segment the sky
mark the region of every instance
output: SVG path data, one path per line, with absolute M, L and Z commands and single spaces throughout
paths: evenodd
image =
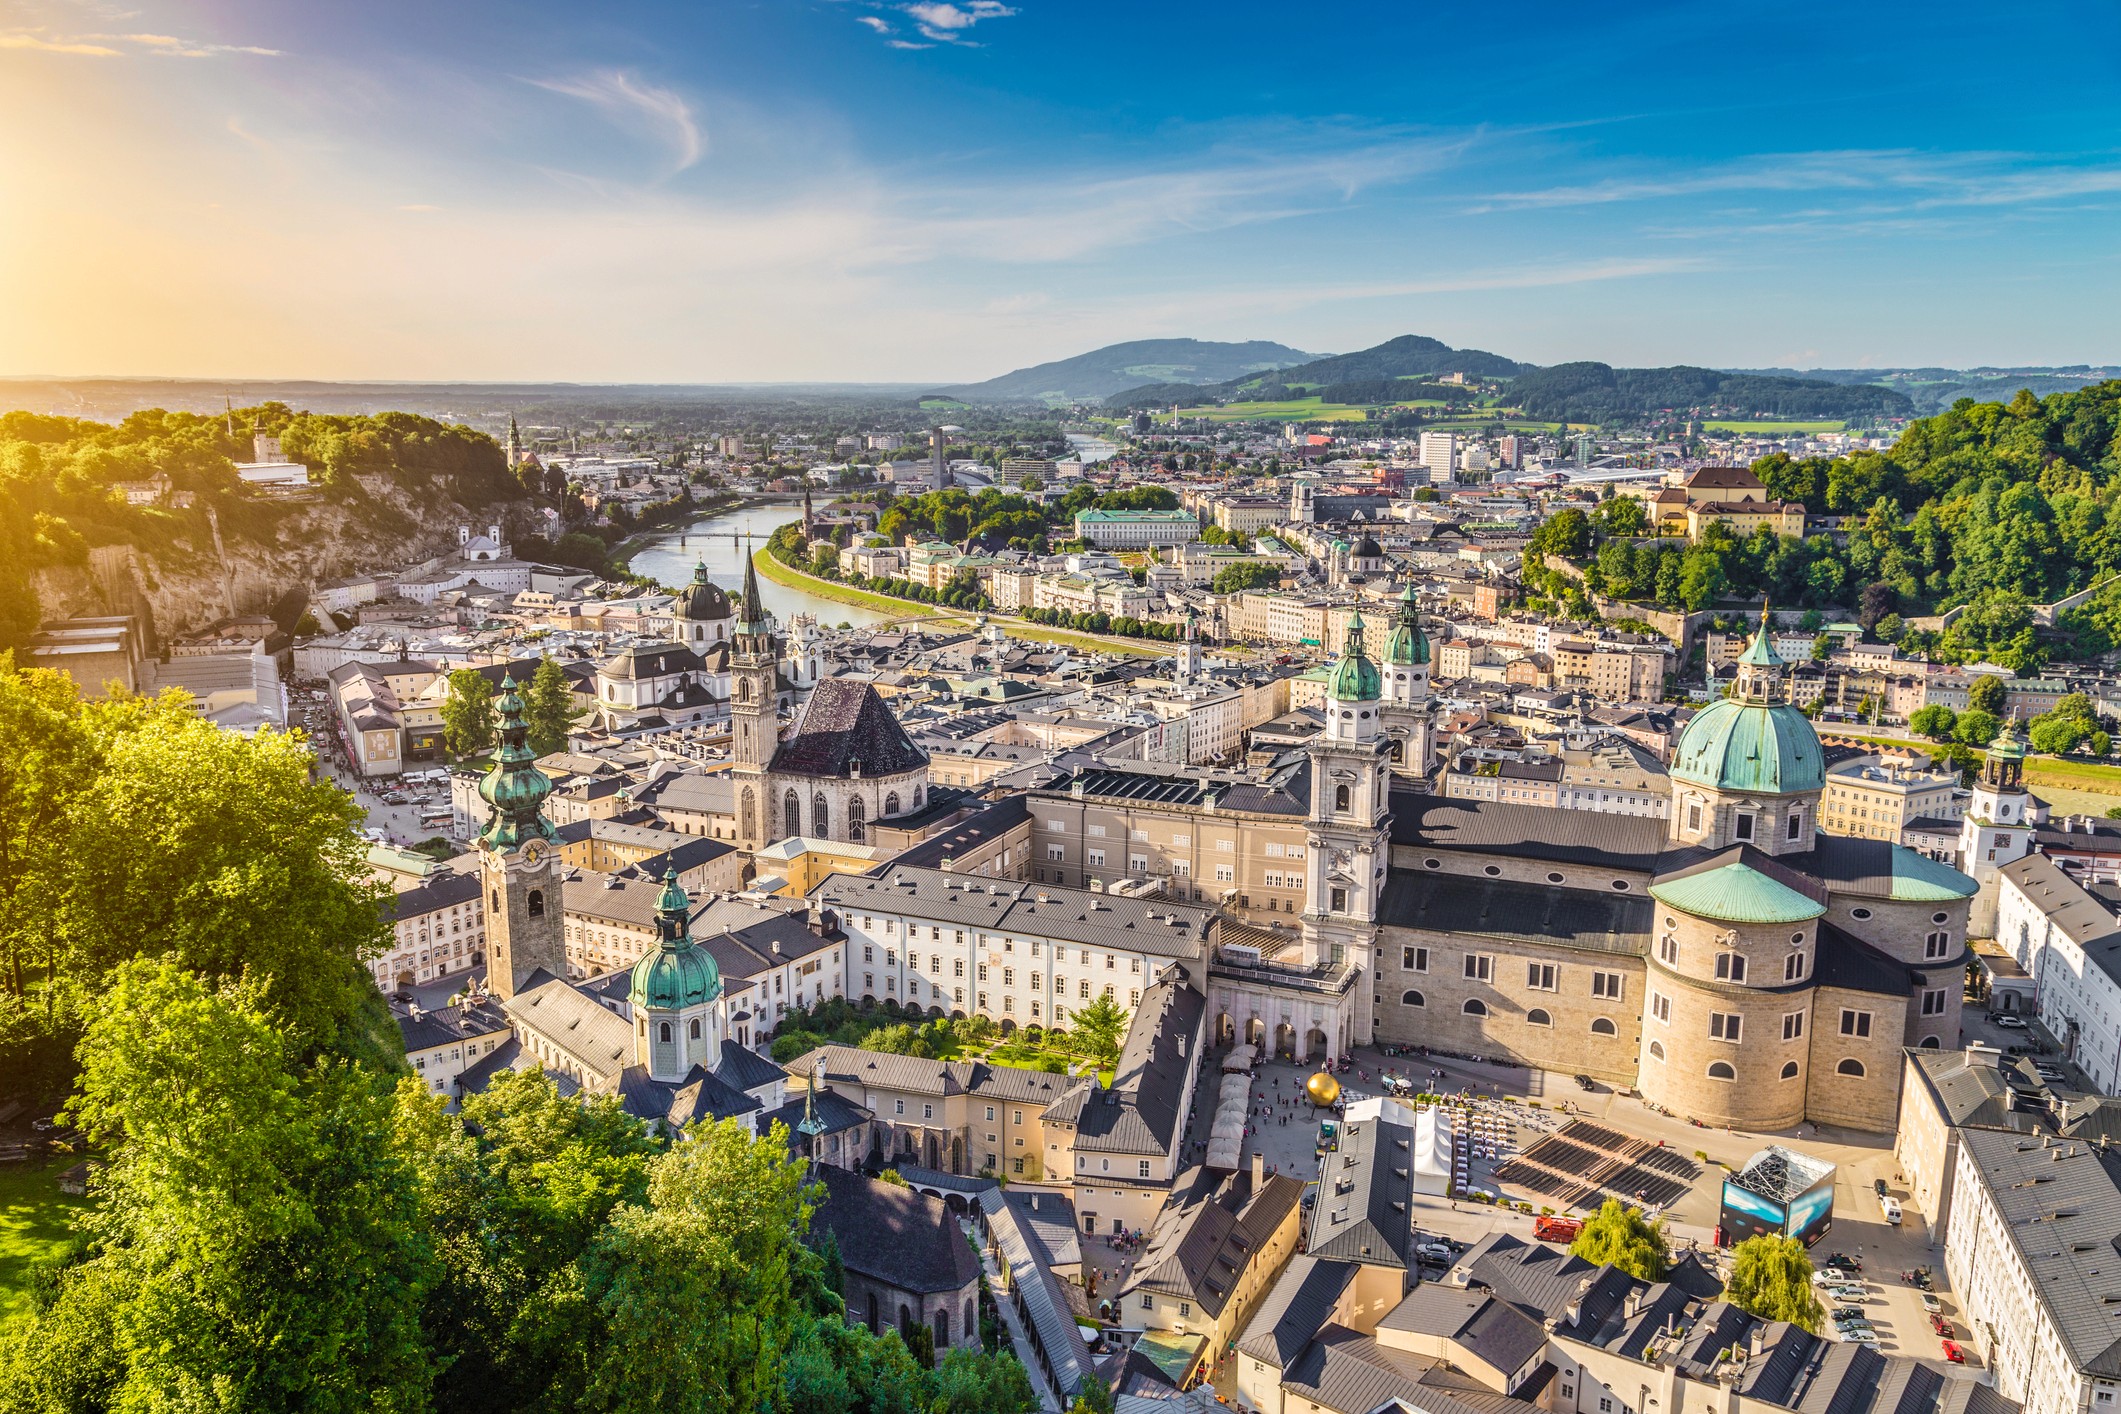
M 1521 3 L 1505 7 L 1093 0 L 507 0 L 0 0 L 0 375 L 633 382 L 971 380 L 1133 338 L 1274 339 L 1311 352 L 1345 352 L 1413 332 L 1526 360 L 1793 368 L 2108 362 L 2121 353 L 2121 5 L 2098 3 Z

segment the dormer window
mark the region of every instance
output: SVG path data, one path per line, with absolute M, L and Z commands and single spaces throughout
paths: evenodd
M 1755 839 L 1755 817 L 1750 813 L 1740 812 L 1734 818 L 1733 839 L 1742 842 L 1749 842 Z

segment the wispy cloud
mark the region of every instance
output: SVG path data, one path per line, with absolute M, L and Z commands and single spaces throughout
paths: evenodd
M 56 36 L 40 30 L 0 31 L 0 48 L 99 58 L 122 57 L 132 53 L 178 58 L 210 58 L 228 55 L 280 57 L 282 51 L 258 46 L 225 44 L 152 33 L 96 33 Z
M 1016 11 L 998 0 L 974 0 L 962 5 L 939 0 L 921 0 L 902 7 L 922 35 L 932 41 L 954 44 L 970 44 L 969 32 L 982 21 L 1015 15 Z
M 653 86 L 622 70 L 605 70 L 572 78 L 528 80 L 536 86 L 593 104 L 621 124 L 643 130 L 668 147 L 675 171 L 682 171 L 698 162 L 705 153 L 707 141 L 689 103 L 674 90 Z

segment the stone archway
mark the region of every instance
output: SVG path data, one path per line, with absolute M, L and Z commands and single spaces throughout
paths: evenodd
M 1263 1046 L 1265 1042 L 1265 1021 L 1255 1014 L 1245 1022 L 1244 1033 L 1246 1043 L 1256 1047 Z
M 1296 1035 L 1294 1025 L 1285 1021 L 1277 1024 L 1274 1030 L 1273 1055 L 1293 1060 L 1295 1056 Z
M 1324 1030 L 1314 1026 L 1304 1035 L 1304 1048 L 1305 1058 L 1329 1059 L 1332 1055 L 1331 1044 Z
M 1236 1036 L 1235 1022 L 1228 1012 L 1218 1013 L 1215 1030 L 1217 1044 L 1224 1046 L 1234 1045 Z

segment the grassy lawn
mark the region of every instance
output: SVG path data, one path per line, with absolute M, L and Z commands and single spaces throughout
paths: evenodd
M 953 620 L 970 626 L 978 616 L 964 611 L 944 609 L 873 593 L 795 571 L 760 548 L 753 556 L 760 574 L 787 587 L 800 588 L 835 601 L 860 605 L 896 614 L 899 624 L 927 620 Z M 1004 625 L 1007 636 L 1078 648 L 1086 651 L 1148 657 L 1174 655 L 1179 645 L 1159 641 L 1110 638 L 1028 623 L 1000 613 L 989 616 Z
M 1741 433 L 1768 434 L 1836 432 L 1845 430 L 1847 423 L 1842 420 L 1791 421 L 1773 420 L 1708 420 L 1703 423 L 1704 430 Z
M 2121 796 L 2121 767 L 2049 757 L 2028 757 L 2025 766 L 2025 779 L 2029 785 L 2054 787 L 2103 796 Z
M 1188 418 L 1200 418 L 1215 422 L 1250 420 L 1350 421 L 1359 422 L 1367 420 L 1364 409 L 1353 406 L 1323 403 L 1317 396 L 1298 400 L 1239 402 L 1217 407 L 1182 409 L 1181 415 Z
M 30 1273 L 35 1264 L 60 1247 L 69 1238 L 71 1214 L 86 1206 L 86 1200 L 62 1193 L 57 1186 L 58 1176 L 75 1161 L 67 1156 L 44 1163 L 0 1166 L 0 1325 L 24 1311 L 28 1306 Z

